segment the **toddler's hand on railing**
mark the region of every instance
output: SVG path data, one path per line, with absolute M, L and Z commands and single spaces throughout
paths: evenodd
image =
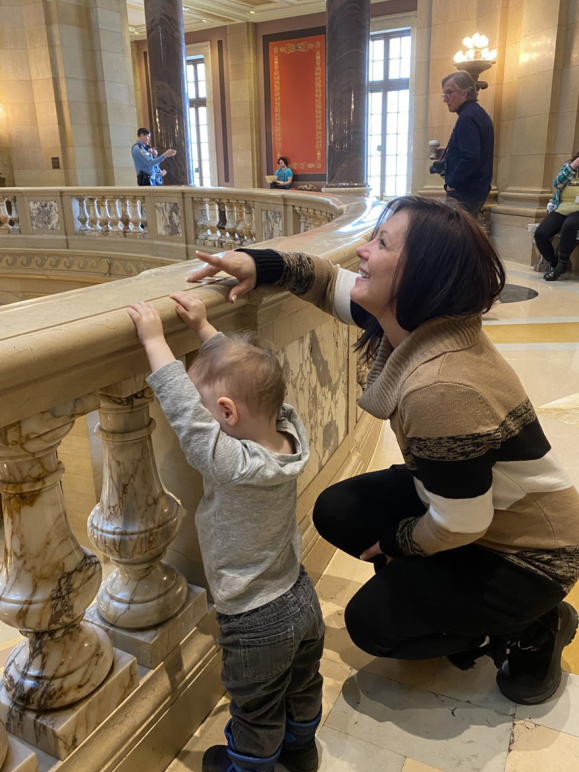
M 197 251 L 196 255 L 207 264 L 192 272 L 187 278 L 187 282 L 198 282 L 206 278 L 212 277 L 222 271 L 228 273 L 240 282 L 232 289 L 229 295 L 229 301 L 235 303 L 237 298 L 247 293 L 255 287 L 256 279 L 256 272 L 255 263 L 252 257 L 246 253 L 239 251 L 228 251 L 219 256 Z
M 175 309 L 177 313 L 187 326 L 194 330 L 203 342 L 214 335 L 217 331 L 207 320 L 207 314 L 205 306 L 200 297 L 193 293 L 177 292 L 170 295 L 170 297 L 177 302 Z
M 175 360 L 175 358 L 165 339 L 161 317 L 154 307 L 146 301 L 131 304 L 127 309 L 128 313 L 135 325 L 140 342 L 145 348 L 152 372 Z
M 158 338 L 164 338 L 162 322 L 159 314 L 153 306 L 147 302 L 143 301 L 130 305 L 127 309 L 128 313 L 135 325 L 139 339 L 144 346 L 153 339 Z

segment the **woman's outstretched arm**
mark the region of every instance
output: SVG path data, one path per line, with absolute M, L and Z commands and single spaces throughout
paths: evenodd
M 223 271 L 237 278 L 240 283 L 230 291 L 229 301 L 233 302 L 248 291 L 261 285 L 274 285 L 293 294 L 325 311 L 344 323 L 364 327 L 371 316 L 349 298 L 357 274 L 333 264 L 325 258 L 297 252 L 280 252 L 270 249 L 244 249 L 226 252 L 221 256 L 197 252 L 199 258 L 205 261 L 206 265 L 195 271 L 188 277 L 188 281 L 195 282 Z

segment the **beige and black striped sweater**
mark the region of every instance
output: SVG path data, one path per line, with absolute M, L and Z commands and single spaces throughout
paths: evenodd
M 519 379 L 483 332 L 481 316 L 466 318 L 435 318 L 421 325 L 394 350 L 384 336 L 359 403 L 364 410 L 381 419 L 389 419 L 426 510 L 423 516 L 402 521 L 393 533 L 386 533 L 380 544 L 390 556 L 413 555 L 426 556 L 473 542 L 504 554 L 506 558 L 559 581 L 567 591 L 579 579 L 579 494 L 554 455 Z M 370 316 L 349 299 L 356 275 L 320 258 L 298 253 L 280 253 L 269 250 L 246 250 L 256 261 L 258 284 L 275 284 L 312 303 L 346 323 L 362 325 Z

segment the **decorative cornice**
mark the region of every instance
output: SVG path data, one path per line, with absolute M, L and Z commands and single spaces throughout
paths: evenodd
M 117 256 L 93 255 L 82 253 L 56 253 L 21 250 L 0 252 L 0 274 L 9 274 L 25 272 L 32 274 L 39 271 L 44 275 L 55 273 L 60 275 L 68 273 L 75 274 L 88 274 L 100 278 L 125 278 L 137 275 L 145 271 L 174 263 L 179 261 L 162 258 L 155 258 L 149 259 L 128 255 Z

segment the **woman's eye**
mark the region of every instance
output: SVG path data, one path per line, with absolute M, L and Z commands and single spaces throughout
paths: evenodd
M 385 248 L 385 243 L 382 238 L 381 240 L 380 238 L 380 242 L 379 242 L 381 247 Z

